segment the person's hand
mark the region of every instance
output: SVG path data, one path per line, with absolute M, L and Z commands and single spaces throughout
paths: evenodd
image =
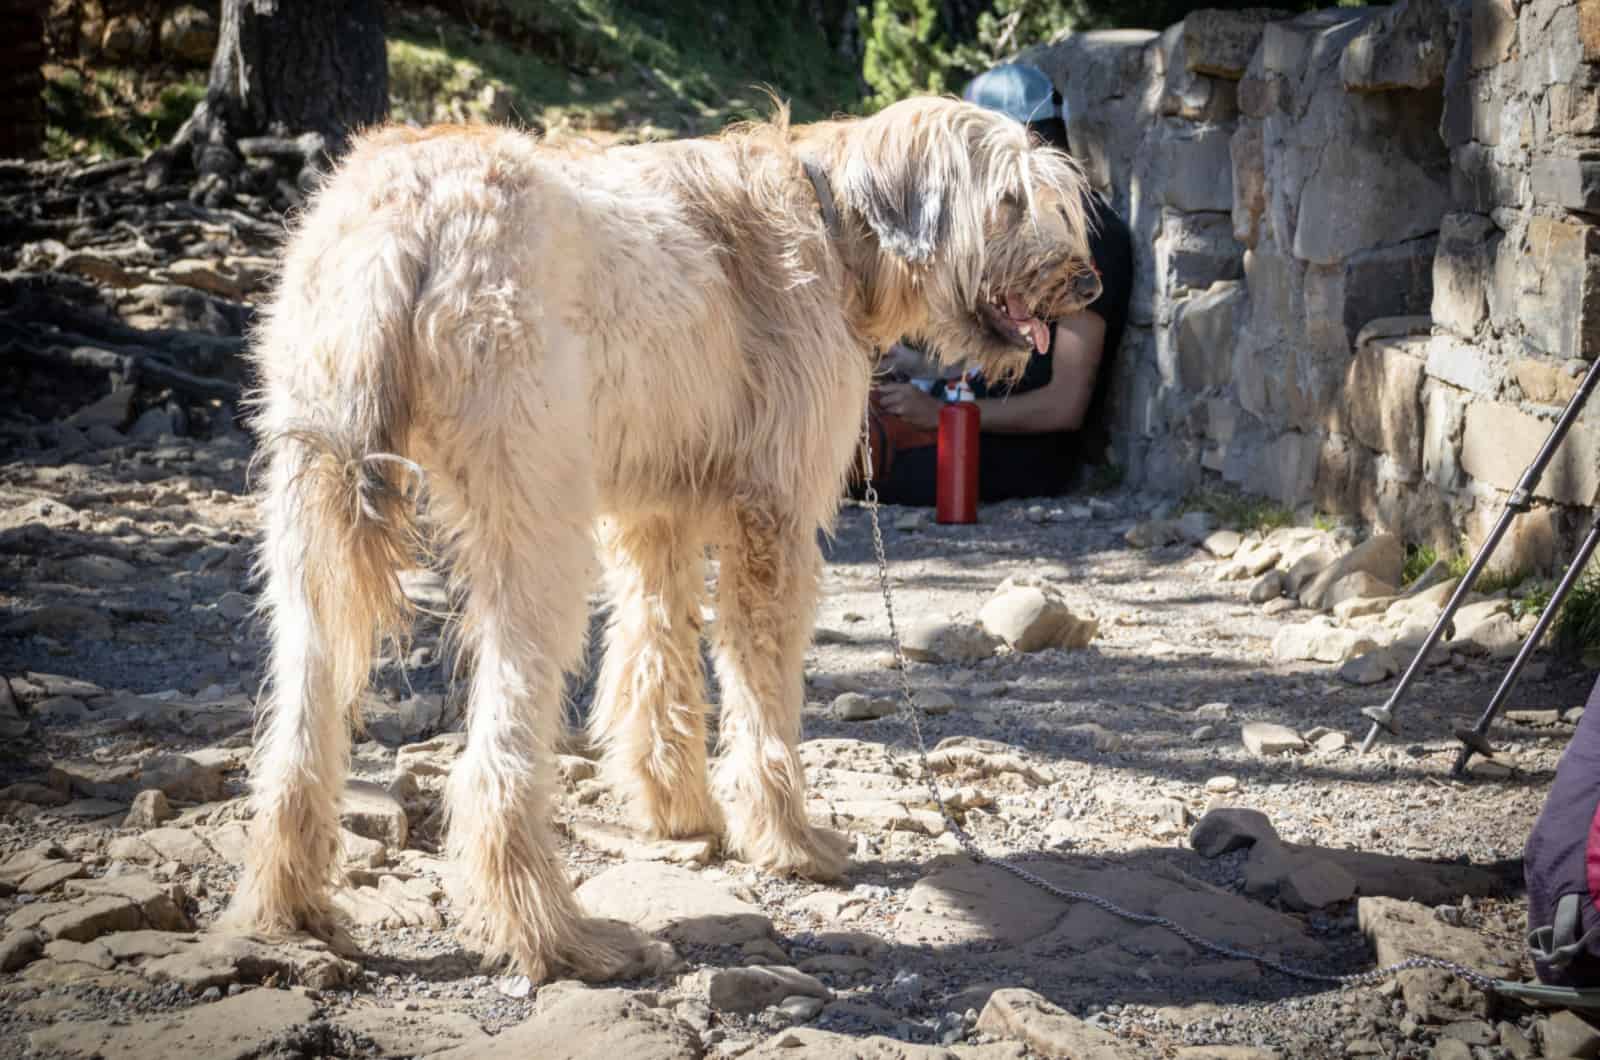
M 912 426 L 924 429 L 937 429 L 942 402 L 910 383 L 887 383 L 874 388 L 873 398 L 882 410 L 901 419 Z

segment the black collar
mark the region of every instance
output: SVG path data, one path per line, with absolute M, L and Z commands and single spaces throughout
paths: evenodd
M 830 236 L 837 238 L 840 232 L 839 216 L 827 174 L 820 164 L 810 159 L 802 159 L 802 166 L 815 191 L 822 216 Z

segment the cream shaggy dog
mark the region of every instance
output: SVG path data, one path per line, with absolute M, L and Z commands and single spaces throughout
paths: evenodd
M 845 866 L 838 839 L 808 824 L 797 744 L 819 566 L 818 528 L 830 528 L 858 439 L 876 350 L 909 333 L 994 375 L 1020 371 L 1046 320 L 1075 311 L 1096 297 L 1077 168 L 1007 118 L 954 100 L 921 98 L 865 118 L 789 127 L 785 114 L 710 139 L 611 149 L 559 149 L 501 127 L 385 128 L 360 138 L 298 225 L 253 348 L 261 385 L 256 430 L 263 444 L 263 605 L 272 622 L 271 676 L 253 766 L 254 818 L 251 860 L 230 914 L 239 927 L 263 933 L 334 930 L 330 896 L 340 864 L 339 811 L 355 707 L 368 681 L 379 635 L 403 632 L 408 614 L 396 577 L 425 550 L 449 568 L 458 601 L 458 636 L 471 663 L 467 745 L 448 784 L 449 850 L 461 875 L 463 930 L 491 957 L 508 957 L 535 982 L 560 971 L 599 979 L 633 970 L 643 940 L 581 915 L 548 830 L 553 748 L 561 732 L 563 676 L 580 660 L 597 554 L 614 605 L 591 724 L 610 773 L 653 836 L 722 835 L 727 851 L 773 871 L 830 879 Z M 719 549 L 714 651 L 722 695 L 716 767 L 707 764 L 701 610 L 707 546 Z

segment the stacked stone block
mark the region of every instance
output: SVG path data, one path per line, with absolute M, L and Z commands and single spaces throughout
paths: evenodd
M 1292 18 L 1279 11 L 1199 11 L 1162 34 L 1121 32 L 1072 35 L 1026 56 L 1049 72 L 1069 102 L 1074 150 L 1131 223 L 1138 260 L 1131 328 L 1117 366 L 1116 456 L 1134 483 L 1177 491 L 1211 476 L 1289 503 L 1357 517 L 1440 548 L 1479 542 L 1600 345 L 1600 0 L 1407 0 L 1389 7 L 1326 10 Z M 1600 488 L 1599 401 L 1576 428 L 1539 490 L 1540 506 L 1501 550 L 1500 566 L 1551 569 Z

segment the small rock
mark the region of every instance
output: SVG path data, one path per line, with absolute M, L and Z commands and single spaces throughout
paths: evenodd
M 1322 609 L 1336 609 L 1340 604 L 1357 600 L 1370 601 L 1375 613 L 1387 607 L 1387 602 L 1397 596 L 1399 588 L 1365 571 L 1358 570 L 1346 575 L 1331 585 L 1322 601 Z M 1386 602 L 1379 607 L 1379 600 Z
M 1398 598 L 1391 596 L 1369 598 L 1353 597 L 1344 599 L 1333 606 L 1333 615 L 1338 621 L 1347 623 L 1355 619 L 1375 615 L 1385 614 Z
M 1124 748 L 1126 742 L 1122 734 L 1108 729 L 1097 723 L 1089 722 L 1072 725 L 1061 730 L 1062 736 L 1087 736 L 1090 744 L 1096 752 L 1108 754 L 1118 752 Z
M 1238 778 L 1228 775 L 1221 775 L 1207 780 L 1204 786 L 1205 791 L 1211 794 L 1227 794 L 1235 792 L 1241 787 Z
M 1093 617 L 1080 618 L 1074 614 L 1058 591 L 1037 582 L 1029 583 L 1009 577 L 984 606 L 980 614 L 980 623 L 986 631 L 1000 638 L 1017 652 L 1033 652 L 1048 648 L 1076 649 L 1086 647 L 1098 631 L 1098 620 Z
M 1279 598 L 1283 595 L 1284 580 L 1282 573 L 1276 570 L 1269 570 L 1261 576 L 1251 587 L 1248 594 L 1249 601 L 1253 603 L 1264 604 Z
M 1342 663 L 1338 672 L 1339 677 L 1346 682 L 1359 686 L 1368 686 L 1382 682 L 1398 672 L 1399 666 L 1390 650 L 1380 648 L 1362 653 Z
M 1031 990 L 1009 988 L 995 991 L 985 1005 L 976 1025 L 977 1030 L 1000 1038 L 1019 1039 L 1032 1050 L 1046 1057 L 1092 1060 L 1130 1060 L 1138 1053 L 1123 1047 L 1116 1037 L 1075 1017 Z
M 185 756 L 173 754 L 155 754 L 144 759 L 139 768 L 139 783 L 143 789 L 158 789 L 170 798 L 183 802 L 206 802 L 217 801 L 225 797 L 226 790 L 222 769 L 205 766 Z
M 825 1003 L 822 999 L 801 995 L 797 995 L 786 998 L 778 1004 L 777 1009 L 796 1023 L 808 1022 L 816 1017 L 822 1010 Z
M 1238 807 L 1224 807 L 1211 810 L 1202 817 L 1190 834 L 1190 846 L 1203 857 L 1214 858 L 1226 853 L 1263 842 L 1277 843 L 1277 834 L 1266 815 L 1257 810 Z
M 1309 858 L 1299 861 L 1278 883 L 1277 892 L 1279 897 L 1288 908 L 1298 911 L 1322 909 L 1355 896 L 1357 885 L 1355 879 L 1337 863 L 1327 859 Z
M 1288 597 L 1280 597 L 1270 601 L 1263 606 L 1262 613 L 1270 618 L 1296 609 L 1298 605 L 1296 601 Z
M 1538 1052 L 1532 1042 L 1522 1030 L 1514 1024 L 1506 1021 L 1501 1021 L 1497 1028 L 1500 1046 L 1512 1055 L 1513 1060 L 1531 1060 Z
M 1215 725 L 1206 724 L 1197 727 L 1191 733 L 1191 740 L 1198 743 L 1211 741 L 1216 739 L 1221 734 Z
M 1453 1022 L 1444 1027 L 1441 1032 L 1441 1037 L 1456 1040 L 1469 1045 L 1488 1046 L 1497 1042 L 1498 1034 L 1495 1028 L 1481 1020 L 1463 1020 Z
M 771 938 L 772 924 L 759 908 L 732 896 L 727 890 L 687 869 L 655 862 L 617 864 L 589 880 L 576 890 L 579 902 L 589 915 L 623 920 L 645 932 L 695 945 L 739 945 L 752 940 Z
M 15 972 L 42 954 L 45 941 L 39 934 L 31 930 L 15 930 L 0 936 L 0 973 Z
M 1349 737 L 1343 732 L 1329 732 L 1320 736 L 1314 741 L 1313 746 L 1319 753 L 1328 754 L 1335 753 L 1345 750 L 1349 744 Z
M 1307 748 L 1305 741 L 1293 730 L 1279 724 L 1263 722 L 1249 722 L 1242 727 L 1241 736 L 1244 745 L 1250 753 L 1262 757 L 1276 756 L 1304 752 Z
M 1474 760 L 1469 770 L 1472 775 L 1481 779 L 1498 780 L 1509 779 L 1514 773 L 1513 767 L 1503 762 L 1479 757 Z
M 341 798 L 340 817 L 343 826 L 357 835 L 383 842 L 391 850 L 401 850 L 405 848 L 409 832 L 409 822 L 403 805 L 391 794 L 375 783 L 352 779 L 347 781 Z
M 1233 558 L 1233 563 L 1239 569 L 1241 578 L 1256 578 L 1277 566 L 1283 557 L 1280 549 L 1264 544 L 1242 547 Z
M 151 829 L 173 816 L 174 812 L 164 792 L 159 789 L 148 789 L 137 793 L 122 826 L 126 828 L 144 830 Z
M 817 979 L 793 967 L 773 965 L 757 965 L 713 970 L 707 980 L 707 1000 L 714 1010 L 722 1012 L 746 1013 L 753 1012 L 775 1005 L 790 997 L 799 996 L 829 1000 L 833 993 Z
M 423 742 L 400 747 L 396 752 L 395 773 L 410 773 L 420 778 L 436 779 L 448 776 L 455 762 L 465 750 L 465 733 L 444 733 Z
M 1229 559 L 1236 554 L 1242 543 L 1242 536 L 1235 531 L 1223 529 L 1215 531 L 1207 535 L 1201 543 L 1204 548 L 1213 555 L 1220 559 Z
M 105 397 L 79 409 L 66 419 L 66 424 L 80 428 L 88 428 L 95 425 L 103 425 L 120 430 L 131 417 L 133 402 L 137 395 L 137 386 L 125 385 L 115 389 Z
M 1272 647 L 1274 657 L 1281 661 L 1316 661 L 1328 663 L 1341 663 L 1363 653 L 1376 650 L 1379 646 L 1371 637 L 1360 631 L 1338 628 L 1320 616 L 1311 622 L 1282 627 L 1274 637 Z
M 1177 523 L 1171 520 L 1157 519 L 1137 523 L 1124 534 L 1125 541 L 1134 548 L 1145 549 L 1164 546 L 1182 539 L 1182 532 Z
M 1231 718 L 1231 705 L 1225 702 L 1213 702 L 1200 705 L 1191 712 L 1191 716 L 1197 720 L 1211 722 L 1225 721 Z
M 533 991 L 532 981 L 526 975 L 513 975 L 500 979 L 496 985 L 497 991 L 503 996 L 517 1000 L 527 999 Z
M 875 720 L 894 713 L 894 704 L 892 700 L 881 698 L 875 698 L 856 692 L 845 692 L 834 699 L 832 709 L 835 717 L 843 721 L 860 721 Z
M 927 513 L 921 509 L 911 509 L 898 514 L 893 525 L 896 530 L 902 532 L 914 532 L 923 529 L 927 524 Z
M 64 562 L 60 572 L 70 580 L 88 585 L 110 585 L 121 584 L 131 580 L 137 575 L 138 570 L 134 565 L 115 557 L 96 554 L 76 556 Z
M 1600 1056 L 1600 1033 L 1592 1024 L 1571 1011 L 1564 1011 L 1538 1022 L 1543 1047 L 1543 1054 L 1548 1057 L 1579 1058 L 1592 1058 Z
M 1316 610 L 1323 610 L 1333 605 L 1333 588 L 1342 580 L 1358 572 L 1370 575 L 1386 588 L 1386 592 L 1373 592 L 1368 595 L 1394 595 L 1397 590 L 1393 587 L 1400 581 L 1404 560 L 1404 545 L 1396 535 L 1379 532 L 1349 552 L 1331 562 L 1297 592 L 1303 606 Z
M 956 706 L 956 701 L 950 694 L 938 689 L 923 689 L 913 694 L 913 705 L 925 715 L 936 716 L 952 713 Z M 891 713 L 893 709 L 894 701 L 890 699 Z
M 958 623 L 937 619 L 925 619 L 910 627 L 902 641 L 902 646 L 907 658 L 916 661 L 939 663 L 972 663 L 991 657 L 1000 641 L 976 625 Z

